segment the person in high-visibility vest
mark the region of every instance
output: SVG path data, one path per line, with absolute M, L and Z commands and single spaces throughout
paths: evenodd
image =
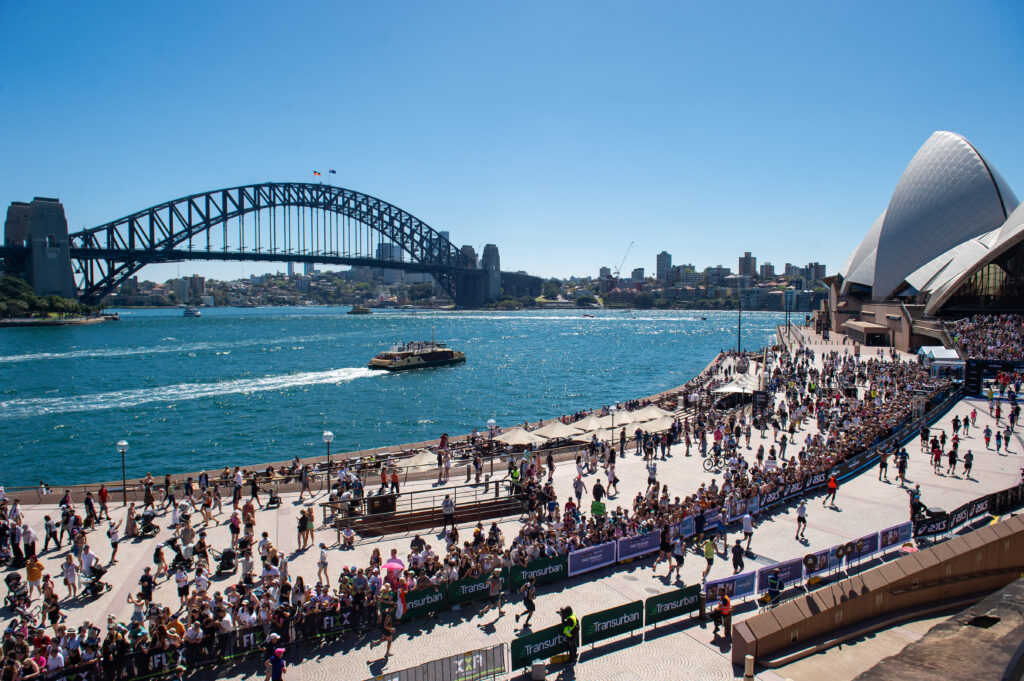
M 575 665 L 577 658 L 579 620 L 572 610 L 571 606 L 566 606 L 558 611 L 561 618 L 562 630 L 568 642 L 569 654 L 569 662 Z
M 717 636 L 720 627 L 731 618 L 731 603 L 727 593 L 721 592 L 718 605 L 713 612 L 713 617 L 715 625 L 713 635 Z

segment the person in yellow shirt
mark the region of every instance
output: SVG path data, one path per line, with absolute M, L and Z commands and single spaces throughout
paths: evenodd
M 31 598 L 34 590 L 38 590 L 39 594 L 42 595 L 42 581 L 44 566 L 37 556 L 33 554 L 29 558 L 28 562 L 26 566 L 27 579 L 29 586 L 29 598 Z

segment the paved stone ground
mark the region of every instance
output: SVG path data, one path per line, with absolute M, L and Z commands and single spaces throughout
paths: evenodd
M 476 607 L 470 605 L 457 612 L 447 612 L 430 621 L 419 620 L 399 627 L 391 658 L 383 661 L 381 648 L 370 650 L 367 638 L 347 637 L 317 650 L 317 656 L 291 668 L 289 681 L 323 677 L 360 679 L 476 648 L 512 640 L 519 632 L 513 616 L 522 606 L 512 603 L 501 618 L 492 612 L 481 618 L 475 617 Z M 760 518 L 746 566 L 748 570 L 825 548 L 907 520 L 907 494 L 897 484 L 877 481 L 877 471 L 871 470 L 840 486 L 837 505 L 827 508 L 811 500 L 806 543 L 795 540 L 795 505 Z M 712 639 L 710 626 L 686 622 L 652 629 L 642 644 L 632 645 L 640 639 L 613 641 L 591 651 L 585 650 L 575 670 L 552 669 L 555 677 L 587 679 L 733 679 L 727 641 Z M 961 451 L 972 448 L 976 455 L 974 479 L 935 475 L 916 441 L 908 444 L 910 483 L 921 483 L 925 503 L 951 509 L 982 494 L 1010 486 L 1018 480 L 1024 446 L 1019 433 L 1014 436 L 1010 455 L 985 450 L 980 431 L 991 420 L 984 400 L 964 400 L 936 425 L 947 429 L 955 413 L 963 417 L 974 406 L 978 411 L 977 426 L 961 444 Z M 652 557 L 540 588 L 534 630 L 557 623 L 556 609 L 568 603 L 581 615 L 680 587 L 651 572 Z M 102 622 L 109 612 L 126 621 L 132 609 L 125 598 L 136 590 L 143 567 L 151 563 L 154 540 L 123 542 L 117 563 L 106 576 L 114 588 L 96 601 L 68 603 L 69 623 Z M 296 495 L 286 495 L 282 508 L 257 513 L 257 537 L 263 530 L 290 561 L 290 574 L 313 578 L 316 573 L 316 550 L 298 551 L 295 524 L 299 506 Z M 713 476 L 702 470 L 699 453 L 687 458 L 679 445 L 659 467 L 659 479 L 668 484 L 671 495 L 688 493 Z M 330 567 L 333 582 L 343 564 L 365 565 L 373 547 L 379 546 L 386 558 L 391 547 L 407 554 L 411 535 L 362 541 L 354 551 L 331 550 Z M 642 460 L 629 451 L 619 465 L 621 492 L 608 502 L 628 507 L 647 482 Z M 554 479 L 561 498 L 570 494 L 575 468 L 572 461 L 559 465 Z M 57 512 L 51 504 L 29 504 L 25 514 L 34 528 L 42 529 L 42 515 Z M 683 570 L 686 585 L 698 582 L 705 562 L 691 553 Z M 228 543 L 227 525 L 221 524 L 207 529 L 211 546 L 219 549 Z M 55 576 L 67 548 L 42 554 L 47 570 Z M 177 604 L 173 583 L 161 582 L 155 594 L 158 602 Z M 97 553 L 105 563 L 111 551 L 103 531 L 90 535 Z M 708 579 L 720 578 L 733 573 L 728 560 L 721 553 Z M 259 672 L 244 664 L 218 678 L 245 678 Z M 806 334 L 805 341 L 820 350 L 830 347 L 846 348 L 835 333 L 829 346 Z M 518 519 L 500 523 L 508 538 L 518 532 Z M 334 530 L 319 529 L 316 540 L 333 544 Z M 169 538 L 169 517 L 162 518 L 159 540 Z M 427 537 L 436 551 L 444 545 L 439 535 Z M 737 607 L 737 620 L 749 614 L 749 610 Z M 115 520 L 125 516 L 119 505 L 113 512 Z M 214 581 L 214 589 L 226 587 L 228 580 Z M 760 679 L 778 679 L 774 672 L 765 672 Z M 751 454 L 762 440 L 755 432 Z M 472 525 L 459 526 L 464 537 Z M 426 480 L 416 487 L 437 486 Z M 229 512 L 216 517 L 224 524 Z M 597 477 L 587 476 L 588 488 Z

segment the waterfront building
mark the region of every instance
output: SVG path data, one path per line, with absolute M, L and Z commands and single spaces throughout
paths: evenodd
M 760 265 L 759 272 L 759 280 L 764 281 L 774 279 L 776 275 L 774 265 L 769 262 L 764 262 Z
M 672 283 L 671 279 L 672 275 L 672 255 L 666 251 L 661 251 L 656 258 L 656 278 L 660 283 L 668 285 Z
M 829 327 L 847 330 L 852 336 L 911 350 L 923 345 L 949 342 L 941 328 L 924 318 L 932 316 L 956 316 L 986 312 L 1020 312 L 1024 307 L 1024 214 L 1012 189 L 987 159 L 962 135 L 939 130 L 925 142 L 910 161 L 885 208 L 836 275 L 826 278 L 830 299 L 822 315 Z
M 645 271 L 643 267 L 632 269 L 631 278 L 632 282 L 636 283 L 640 282 L 642 283 L 645 277 Z

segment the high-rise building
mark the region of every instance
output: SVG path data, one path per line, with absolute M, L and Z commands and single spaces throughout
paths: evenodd
M 403 260 L 403 252 L 399 245 L 391 243 L 378 243 L 375 256 L 377 260 L 400 262 Z M 403 273 L 400 269 L 384 268 L 376 268 L 374 274 L 376 279 L 380 279 L 384 284 L 392 284 L 401 282 Z
M 645 277 L 645 272 L 643 267 L 633 269 L 631 275 L 631 280 L 634 282 L 642 282 Z
M 670 253 L 663 251 L 656 256 L 656 277 L 658 281 L 664 284 L 670 284 L 672 272 L 672 257 Z
M 774 265 L 769 262 L 763 262 L 759 269 L 759 279 L 763 281 L 774 279 L 776 275 Z
M 611 269 L 608 267 L 601 267 L 599 271 L 599 279 L 604 279 L 611 276 Z
M 304 262 L 303 265 L 303 273 L 305 276 L 309 276 L 315 273 L 315 264 L 311 262 Z
M 817 262 L 812 262 L 807 265 L 804 273 L 807 280 L 811 283 L 823 280 L 826 276 L 826 266 Z
M 705 268 L 704 274 L 705 274 L 707 284 L 715 286 L 722 286 L 725 278 L 731 274 L 731 269 L 717 264 L 717 266 Z
M 295 272 L 294 271 L 294 263 L 292 262 L 288 262 L 287 265 L 287 276 L 290 278 L 294 277 Z
M 172 291 L 179 302 L 186 302 L 189 298 L 189 284 L 187 280 L 182 278 L 177 278 L 172 280 Z
M 756 257 L 752 256 L 750 252 L 745 252 L 744 255 L 739 258 L 738 267 L 738 274 L 743 277 L 744 275 L 753 277 L 757 275 Z
M 191 277 L 186 278 L 187 283 L 188 283 L 189 297 L 202 297 L 205 293 L 205 278 L 195 274 Z

